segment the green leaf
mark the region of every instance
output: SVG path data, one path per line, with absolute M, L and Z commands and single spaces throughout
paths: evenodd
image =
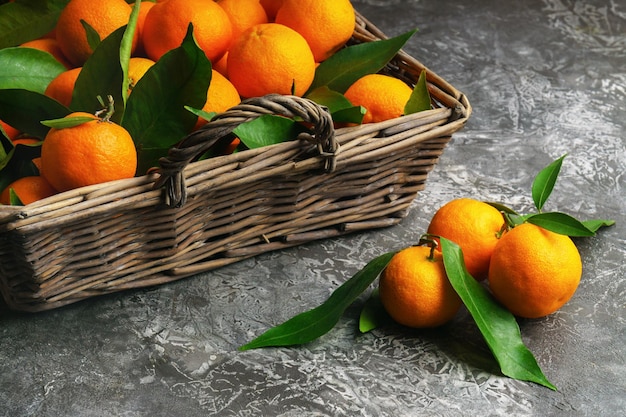
M 393 321 L 385 309 L 381 301 L 378 288 L 375 288 L 369 298 L 365 303 L 361 311 L 359 319 L 359 331 L 362 333 L 366 333 L 374 329 L 393 322 Z
M 364 115 L 366 110 L 361 106 L 353 106 L 347 98 L 342 94 L 332 90 L 325 86 L 322 86 L 310 92 L 306 96 L 307 98 L 314 101 L 319 104 L 328 108 L 334 122 L 339 122 L 361 124 Z
M 509 207 L 500 203 L 494 202 L 489 202 L 487 201 L 486 203 L 497 209 L 499 211 L 503 213 L 514 214 L 512 215 L 520 216 L 520 214 L 516 212 L 516 211 Z
M 551 194 L 557 179 L 564 159 L 567 155 L 564 155 L 553 162 L 539 172 L 535 178 L 532 185 L 532 197 L 537 210 L 541 211 L 545 203 Z
M 404 114 L 406 115 L 432 109 L 431 108 L 431 99 L 426 78 L 426 72 L 425 70 L 421 72 L 417 82 L 413 89 L 412 93 L 404 109 Z
M 325 85 L 307 93 L 306 98 L 311 100 L 322 106 L 325 106 L 331 114 L 337 111 L 353 107 L 349 100 L 342 94 L 332 90 Z
M 0 50 L 0 66 L 2 70 L 0 73 L 0 89 L 17 88 L 43 93 L 50 82 L 58 75 L 67 69 L 50 54 L 46 52 L 32 48 L 14 47 Z
M 582 222 L 567 214 L 559 212 L 547 212 L 530 215 L 526 217 L 526 222 L 534 224 L 552 232 L 569 236 L 582 237 L 594 236 L 595 232 L 591 230 Z
M 582 221 L 583 225 L 588 229 L 593 232 L 597 232 L 600 228 L 613 226 L 616 222 L 613 220 L 608 220 L 594 219 L 592 220 Z
M 56 119 L 40 121 L 42 125 L 52 128 L 61 129 L 74 127 L 95 120 L 94 117 L 80 116 L 74 116 L 70 117 L 67 117 Z
M 193 35 L 193 28 L 190 24 L 188 31 L 181 45 L 162 56 L 144 75 L 138 82 L 129 97 L 125 114 L 122 124 L 129 132 L 137 145 L 139 161 L 138 172 L 142 173 L 149 168 L 157 165 L 158 158 L 167 154 L 168 149 L 189 133 L 197 121 L 197 116 L 187 110 L 185 106 L 198 109 L 204 106 L 212 73 L 211 64 L 204 53 L 195 42 Z
M 334 291 L 324 303 L 313 309 L 297 315 L 280 325 L 270 329 L 252 341 L 240 347 L 240 351 L 263 347 L 274 346 L 287 346 L 307 343 L 325 334 L 333 328 L 345 311 L 369 286 L 375 280 L 392 258 L 395 252 L 389 252 L 373 259 L 362 269 L 351 278 Z
M 53 29 L 63 8 L 70 0 L 31 0 L 29 1 L 18 1 L 4 4 L 0 6 L 0 49 L 8 47 L 17 46 L 25 42 L 42 37 Z
M 22 206 L 24 205 L 22 201 L 20 200 L 18 196 L 15 192 L 13 188 L 12 187 L 9 191 L 9 204 L 13 206 Z
M 48 132 L 49 128 L 41 124 L 41 120 L 57 119 L 66 116 L 71 111 L 55 100 L 42 94 L 22 89 L 4 89 L 0 91 L 0 118 L 19 130 L 42 140 Z
M 440 238 L 444 264 L 449 280 L 467 308 L 478 327 L 500 367 L 503 374 L 514 379 L 534 382 L 554 390 L 557 390 L 555 386 L 547 380 L 533 355 L 523 343 L 518 325 L 513 315 L 493 299 L 484 287 L 480 284 L 468 273 L 464 263 L 462 251 L 456 243 L 444 238 Z
M 396 37 L 384 40 L 363 43 L 349 46 L 338 51 L 318 66 L 315 73 L 315 78 L 308 91 L 313 91 L 322 86 L 326 86 L 335 91 L 343 93 L 358 79 L 365 75 L 378 72 L 395 56 L 408 40 L 418 30 L 412 30 Z
M 32 159 L 40 156 L 41 146 L 35 146 L 17 145 L 11 149 L 5 157 L 0 160 L 0 189 L 6 188 L 9 184 L 18 179 L 25 176 L 38 175 L 39 173 L 37 167 L 32 163 Z
M 249 149 L 253 149 L 293 140 L 297 137 L 297 135 L 305 130 L 303 126 L 291 119 L 281 116 L 269 115 L 263 115 L 251 121 L 241 124 L 232 131 Z
M 207 122 L 212 120 L 217 114 L 216 112 L 207 112 L 201 109 L 197 109 L 189 106 L 184 106 L 186 110 L 187 110 L 193 114 L 207 121 Z
M 506 220 L 508 226 L 513 227 L 518 226 L 524 223 L 528 217 L 530 215 L 522 215 L 507 213 L 503 213 Z
M 85 31 L 87 42 L 90 48 L 95 51 L 101 41 L 100 35 L 89 23 L 82 19 L 79 20 Z
M 133 51 L 133 43 L 135 36 L 141 0 L 137 0 L 134 4 L 128 23 L 120 44 L 119 57 L 120 66 L 122 70 L 122 78 L 123 82 L 120 86 L 121 92 L 121 96 L 123 100 L 123 108 L 125 109 L 128 96 L 129 64 L 131 55 Z M 121 116 L 115 119 L 118 123 L 123 119 L 123 115 L 119 115 Z
M 336 111 L 332 114 L 332 118 L 334 122 L 341 123 L 346 123 L 361 124 L 366 111 L 365 107 L 361 106 L 354 106 L 349 108 Z
M 120 47 L 126 27 L 124 25 L 112 33 L 101 42 L 84 64 L 76 81 L 70 107 L 74 111 L 82 111 L 93 114 L 101 110 L 102 106 L 98 100 L 98 96 L 105 98 L 112 95 L 114 102 L 114 112 L 110 120 L 118 124 L 124 115 L 124 106 L 126 90 L 121 87 L 127 85 L 120 62 Z

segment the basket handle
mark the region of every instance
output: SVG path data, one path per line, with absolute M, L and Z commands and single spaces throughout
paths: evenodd
M 305 140 L 316 145 L 320 154 L 325 160 L 324 168 L 328 172 L 332 172 L 335 167 L 335 159 L 339 147 L 335 138 L 332 118 L 327 108 L 305 98 L 287 95 L 271 94 L 265 96 L 252 98 L 244 100 L 238 105 L 216 116 L 208 123 L 185 137 L 175 146 L 169 149 L 168 156 L 159 159 L 159 167 L 150 171 L 160 174 L 155 182 L 154 188 L 166 187 L 165 202 L 169 207 L 181 207 L 186 203 L 187 194 L 183 170 L 190 162 L 202 155 L 221 139 L 231 134 L 234 129 L 241 124 L 250 121 L 267 114 L 281 115 L 292 118 L 296 117 L 312 125 L 313 133 L 302 133 L 298 136 L 297 140 Z

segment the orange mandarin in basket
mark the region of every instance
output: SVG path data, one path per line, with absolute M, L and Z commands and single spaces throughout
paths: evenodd
M 232 41 L 232 25 L 226 12 L 213 0 L 169 0 L 157 3 L 147 12 L 142 30 L 142 43 L 148 57 L 156 62 L 164 54 L 170 50 L 179 47 L 187 32 L 190 22 L 193 26 L 193 35 L 200 48 L 204 51 L 208 59 L 213 62 L 219 60 L 229 48 Z
M 289 27 L 295 30 L 305 38 L 309 45 L 317 62 L 321 62 L 328 58 L 348 41 L 354 32 L 356 21 L 355 10 L 349 0 L 284 0 L 277 12 L 275 22 Z
M 305 39 L 295 31 L 283 25 L 272 23 L 255 25 L 244 32 L 236 39 L 228 53 L 227 71 L 229 79 L 235 86 L 242 97 L 258 97 L 273 93 L 286 95 L 293 94 L 300 96 L 306 92 L 313 81 L 316 66 L 312 52 Z
M 30 204 L 31 203 L 56 194 L 57 192 L 46 179 L 40 176 L 25 176 L 14 181 L 5 188 L 0 195 L 0 204 L 9 205 L 10 203 L 10 193 L 12 189 L 14 193 L 24 205 Z

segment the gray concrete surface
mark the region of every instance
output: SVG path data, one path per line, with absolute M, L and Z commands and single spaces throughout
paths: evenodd
M 619 416 L 626 410 L 626 268 L 625 264 L 626 72 L 626 5 L 621 1 L 534 0 L 513 2 L 495 1 L 371 1 L 355 1 L 355 6 L 390 36 L 418 27 L 419 31 L 405 49 L 467 94 L 475 111 L 466 128 L 456 135 L 407 218 L 399 226 L 327 240 L 269 254 L 165 286 L 121 293 L 34 315 L 0 310 L 0 416 L 123 416 L 128 417 L 209 416 Z M 562 210 L 583 219 L 610 218 L 618 223 L 592 238 L 575 239 L 585 263 L 582 282 L 574 298 L 558 312 L 543 319 L 519 321 L 523 338 L 558 392 L 501 376 L 483 340 L 465 312 L 439 330 L 411 331 L 398 327 L 381 328 L 362 336 L 356 331 L 357 306 L 351 308 L 333 331 L 317 341 L 301 347 L 238 352 L 237 348 L 269 327 L 319 303 L 375 255 L 412 244 L 425 229 L 435 210 L 449 199 L 463 196 L 506 202 L 523 211 L 531 206 L 530 186 L 536 171 L 566 152 L 568 156 L 548 208 Z

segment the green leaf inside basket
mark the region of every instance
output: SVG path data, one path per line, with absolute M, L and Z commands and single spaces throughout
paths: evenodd
M 129 24 L 118 29 L 98 43 L 92 54 L 83 65 L 75 84 L 70 108 L 75 111 L 84 111 L 93 114 L 102 109 L 102 105 L 97 97 L 112 97 L 114 105 L 114 112 L 109 120 L 119 124 L 124 117 L 126 104 L 128 71 L 128 64 L 130 57 L 132 40 L 136 24 L 138 8 L 134 7 Z
M 0 49 L 8 47 L 16 46 L 28 41 L 39 38 L 51 31 L 54 27 L 61 11 L 70 0 L 31 0 L 29 1 L 17 1 L 0 5 Z
M 50 128 L 43 125 L 40 121 L 61 118 L 70 113 L 69 109 L 51 98 L 39 93 L 23 89 L 2 89 L 0 92 L 0 119 L 19 130 L 37 138 L 43 139 Z
M 130 133 L 138 147 L 138 173 L 143 173 L 149 168 L 157 165 L 158 158 L 167 154 L 168 149 L 190 132 L 199 117 L 187 109 L 201 109 L 206 101 L 206 94 L 211 81 L 212 71 L 211 63 L 193 39 L 193 26 L 189 25 L 188 32 L 181 45 L 162 56 L 144 75 L 137 83 L 128 99 L 126 112 L 122 124 Z
M 421 73 L 409 99 L 404 108 L 404 114 L 406 115 L 423 111 L 432 109 L 431 98 L 428 88 L 426 77 L 426 72 L 424 69 Z
M 418 30 L 413 30 L 393 38 L 359 44 L 351 45 L 340 50 L 319 65 L 316 70 L 314 80 L 309 89 L 309 93 L 320 87 L 324 86 L 343 94 L 355 81 L 365 75 L 375 73 L 381 70 L 400 50 L 409 39 Z
M 36 92 L 43 94 L 49 82 L 67 69 L 48 52 L 43 51 L 31 48 L 15 47 L 0 49 L 0 61 L 1 65 L 0 78 L 0 89 L 11 88 L 18 88 Z
M 251 149 L 263 147 L 284 142 L 296 138 L 300 132 L 305 131 L 305 127 L 291 119 L 285 117 L 273 115 L 263 115 L 258 118 L 248 122 L 241 124 L 232 131 L 244 144 L 247 148 Z
M 327 107 L 332 117 L 333 121 L 338 122 L 361 124 L 366 110 L 361 106 L 353 106 L 347 98 L 342 94 L 332 90 L 326 86 L 322 86 L 308 93 L 307 98 L 323 106 Z
M 10 140 L 2 136 L 0 139 L 0 171 L 3 173 L 0 176 L 0 189 L 5 189 L 9 184 L 18 179 L 25 176 L 38 175 L 39 173 L 37 167 L 33 164 L 32 160 L 40 156 L 41 145 L 22 145 L 24 144 L 13 145 Z

